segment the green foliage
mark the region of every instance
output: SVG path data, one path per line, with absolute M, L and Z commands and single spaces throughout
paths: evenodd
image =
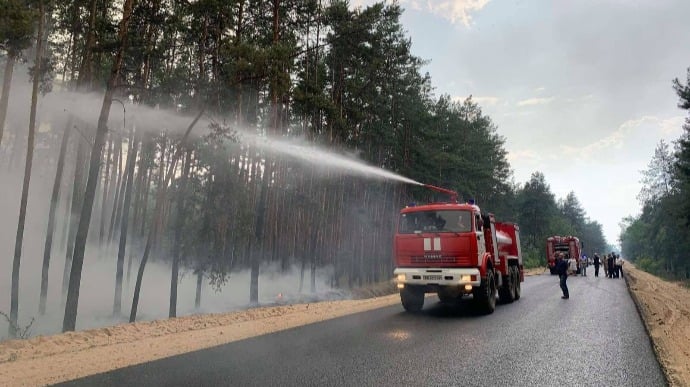
M 565 198 L 559 202 L 559 208 L 561 213 L 565 219 L 574 229 L 574 235 L 578 234 L 583 230 L 585 221 L 585 212 L 575 194 L 572 190 Z
M 35 37 L 33 36 L 37 14 L 36 10 L 33 7 L 27 6 L 27 2 L 23 0 L 0 0 L 0 49 L 7 51 L 9 55 L 16 56 L 31 45 Z
M 690 69 L 689 67 L 685 86 L 677 78 L 673 82 L 674 89 L 679 97 L 678 107 L 689 112 L 683 127 L 684 133 L 678 141 L 675 157 L 675 165 L 674 176 L 677 182 L 676 186 L 678 190 L 685 193 L 678 209 L 680 211 L 679 215 L 684 219 L 686 224 L 690 226 L 690 195 L 686 194 L 690 192 Z
M 662 274 L 662 262 L 652 258 L 648 257 L 638 257 L 635 262 L 637 268 L 652 274 L 658 275 Z
M 543 267 L 545 264 L 544 253 L 543 255 L 544 248 L 539 248 L 535 246 L 526 246 L 522 248 L 523 258 L 523 264 L 526 269 L 534 268 L 539 267 Z
M 643 186 L 637 197 L 643 205 L 647 203 L 653 203 L 670 194 L 674 184 L 674 158 L 667 143 L 662 140 L 657 144 L 654 155 L 646 170 L 642 171 L 643 176 L 641 182 Z
M 518 209 L 517 214 L 521 232 L 525 236 L 521 239 L 527 246 L 536 247 L 544 244 L 546 239 L 551 233 L 551 224 L 557 212 L 557 208 L 554 196 L 546 182 L 544 175 L 540 172 L 536 172 L 532 174 L 531 178 L 518 193 Z
M 601 224 L 595 221 L 591 221 L 585 216 L 585 212 L 575 194 L 571 192 L 563 199 L 557 203 L 553 194 L 542 173 L 536 171 L 527 183 L 517 190 L 517 217 L 520 227 L 524 259 L 534 266 L 543 266 L 546 259 L 545 252 L 547 238 L 556 235 L 564 236 L 571 235 L 579 238 L 583 246 L 583 253 L 589 256 L 606 251 L 606 241 L 604 237 Z
M 620 237 L 623 253 L 645 270 L 673 279 L 679 279 L 687 281 L 690 277 L 690 261 L 687 252 L 690 247 L 690 163 L 690 116 L 686 121 L 683 134 L 677 143 L 675 154 L 671 154 L 666 143 L 660 142 L 650 163 L 647 170 L 643 172 L 643 187 L 639 196 L 644 205 L 642 213 L 636 217 L 627 217 L 621 225 L 622 232 Z M 674 88 L 679 97 L 678 105 L 681 109 L 690 110 L 690 68 L 686 85 L 681 84 L 677 78 L 673 83 Z
M 250 142 L 235 143 L 235 130 L 318 145 L 337 153 L 354 154 L 368 163 L 422 182 L 456 190 L 464 200 L 474 198 L 484 211 L 496 213 L 497 219 L 519 223 L 526 267 L 542 266 L 545 239 L 550 235 L 578 234 L 593 249 L 605 244 L 600 224 L 588 219 L 573 192 L 558 203 L 542 173 L 536 171 L 523 187 L 512 182 L 504 138 L 498 134 L 496 126 L 471 96 L 463 100 L 433 95 L 430 76 L 420 71 L 426 61 L 411 54 L 411 42 L 401 23 L 402 9 L 396 2 L 384 2 L 352 10 L 347 1 L 284 0 L 272 2 L 257 0 L 208 0 L 192 1 L 156 0 L 136 3 L 130 21 L 123 66 L 118 80 L 117 93 L 132 94 L 136 103 L 188 112 L 205 108 L 214 121 L 209 134 L 184 150 L 192 165 L 185 185 L 179 169 L 174 172 L 163 228 L 155 246 L 164 260 L 172 249 L 181 249 L 185 268 L 205 273 L 217 287 L 225 283 L 231 270 L 248 268 L 258 261 L 279 265 L 283 271 L 296 264 L 304 270 L 322 266 L 333 267 L 333 284 L 354 286 L 389 279 L 392 267 L 390 244 L 400 206 L 410 201 L 432 201 L 428 188 L 358 179 L 318 165 L 305 165 L 267 153 Z M 70 87 L 100 90 L 110 75 L 113 54 L 120 44 L 116 33 L 120 15 L 117 3 L 90 0 L 54 2 L 52 37 L 55 69 Z M 147 234 L 157 191 L 176 145 L 176 139 L 160 135 L 145 138 L 137 164 L 135 203 L 131 213 L 133 240 Z M 21 26 L 30 25 L 27 12 L 15 17 Z M 0 0 L 0 5 L 18 4 L 17 0 Z M 115 214 L 112 196 L 106 212 Z M 175 203 L 184 198 L 184 215 Z M 92 48 L 87 46 L 89 36 L 96 38 Z
M 687 73 L 687 80 L 685 85 L 681 83 L 681 81 L 677 78 L 673 80 L 673 87 L 679 97 L 678 107 L 685 110 L 690 110 L 690 68 L 688 68 Z

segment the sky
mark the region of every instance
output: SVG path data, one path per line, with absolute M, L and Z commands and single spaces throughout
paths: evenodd
M 683 120 L 688 114 L 677 107 L 678 98 L 672 88 L 672 79 L 677 78 L 684 82 L 690 62 L 690 0 L 398 0 L 403 9 L 402 23 L 412 41 L 412 54 L 430 61 L 421 71 L 430 73 L 436 96 L 447 94 L 461 101 L 471 95 L 496 125 L 498 134 L 502 134 L 516 183 L 525 183 L 535 171 L 543 172 L 557 200 L 574 191 L 590 219 L 601 223 L 608 242 L 617 246 L 622 217 L 640 214 L 641 207 L 637 197 L 640 190 L 641 171 L 646 169 L 660 139 L 670 144 L 681 136 Z M 372 0 L 353 0 L 352 7 L 374 4 Z

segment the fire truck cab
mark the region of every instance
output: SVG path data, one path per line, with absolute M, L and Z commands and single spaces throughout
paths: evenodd
M 497 222 L 492 214 L 483 215 L 477 205 L 470 203 L 434 203 L 420 206 L 409 206 L 400 211 L 398 226 L 394 242 L 395 278 L 403 306 L 408 312 L 422 309 L 425 293 L 437 293 L 442 302 L 449 302 L 470 294 L 481 311 L 491 314 L 495 307 L 497 292 L 502 302 L 511 302 L 520 298 L 520 282 L 524 281 L 522 258 L 519 241 L 519 228 L 515 224 Z

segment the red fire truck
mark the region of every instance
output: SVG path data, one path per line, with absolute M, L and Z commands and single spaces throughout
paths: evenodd
M 582 246 L 578 237 L 572 236 L 552 236 L 547 238 L 546 245 L 546 251 L 547 265 L 552 275 L 556 273 L 555 265 L 556 255 L 560 253 L 564 253 L 565 259 L 574 258 L 577 260 L 578 273 L 579 271 L 580 259 L 582 251 Z
M 450 195 L 450 202 L 408 206 L 400 211 L 398 226 L 394 239 L 395 277 L 404 310 L 412 312 L 420 311 L 423 306 L 425 293 L 436 293 L 442 302 L 449 302 L 470 295 L 477 307 L 484 313 L 488 314 L 494 311 L 496 303 L 496 292 L 504 304 L 521 298 L 521 284 L 524 280 L 524 275 L 518 228 L 516 224 L 496 221 L 493 214 L 482 214 L 479 207 L 473 203 L 457 203 L 457 193 L 446 189 L 425 185 L 430 189 Z

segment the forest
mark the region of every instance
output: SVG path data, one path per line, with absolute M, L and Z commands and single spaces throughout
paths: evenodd
M 542 173 L 535 171 L 528 182 L 515 183 L 500 130 L 473 100 L 435 94 L 430 76 L 422 71 L 427 60 L 412 55 L 412 43 L 401 23 L 402 7 L 384 2 L 357 9 L 342 0 L 154 0 L 142 2 L 131 0 L 0 0 L 0 65 L 4 75 L 0 103 L 1 252 L 0 327 L 7 326 L 7 337 L 26 337 L 35 320 L 34 331 L 69 331 L 99 324 L 217 310 L 231 306 L 203 307 L 213 291 L 237 307 L 263 304 L 282 289 L 299 297 L 346 297 L 348 289 L 390 280 L 392 273 L 391 243 L 399 210 L 408 203 L 434 200 L 432 193 L 413 183 L 419 182 L 456 190 L 463 200 L 472 199 L 498 219 L 519 223 L 526 266 L 544 265 L 545 238 L 551 235 L 579 235 L 587 253 L 610 251 L 600 223 L 588 217 L 574 193 L 556 199 Z
M 690 69 L 689 67 L 686 82 L 675 79 L 672 86 L 679 98 L 678 107 L 689 112 L 685 120 L 682 136 L 671 145 L 661 140 L 657 145 L 654 154 L 643 174 L 642 183 L 643 187 L 639 193 L 638 198 L 642 206 L 642 214 L 625 218 L 622 223 L 621 244 L 624 255 L 628 257 L 641 268 L 652 273 L 674 280 L 689 281 L 690 277 L 690 260 L 687 253 L 690 246 Z

